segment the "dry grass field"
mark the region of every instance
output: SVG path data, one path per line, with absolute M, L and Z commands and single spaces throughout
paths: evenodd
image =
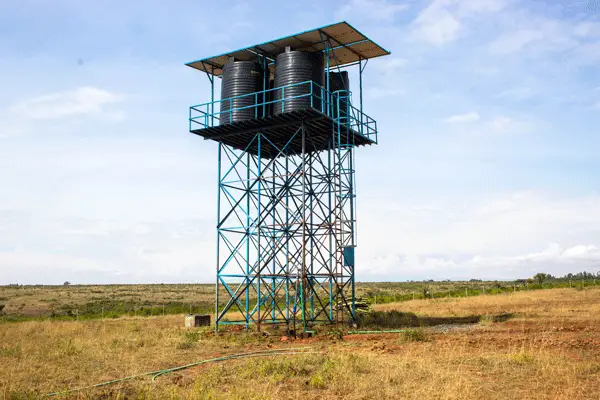
M 116 398 L 189 399 L 219 398 L 250 399 L 286 398 L 331 399 L 524 399 L 600 399 L 600 288 L 579 289 L 555 289 L 463 298 L 418 300 L 375 306 L 379 311 L 396 310 L 416 313 L 420 318 L 452 323 L 463 317 L 481 316 L 479 323 L 455 325 L 444 324 L 392 334 L 342 335 L 322 333 L 312 338 L 282 341 L 280 336 L 238 332 L 215 336 L 211 331 L 185 330 L 182 315 L 73 321 L 30 321 L 0 324 L 0 399 L 39 398 L 50 392 L 89 385 L 113 379 L 176 366 L 223 355 L 265 349 L 310 347 L 312 354 L 278 356 L 233 360 L 194 367 L 162 376 L 154 382 L 147 377 L 58 396 L 58 398 Z M 501 322 L 494 322 L 494 315 L 505 315 Z
M 129 314 L 135 317 L 135 310 L 153 308 L 161 315 L 164 307 L 165 313 L 179 313 L 191 307 L 198 312 L 214 307 L 214 291 L 215 285 L 207 284 L 156 284 L 152 285 L 80 285 L 58 286 L 0 286 L 0 304 L 5 305 L 4 314 L 12 316 L 35 317 L 61 316 L 78 313 L 82 316 L 100 317 L 103 309 L 105 316 L 109 317 Z
M 214 308 L 215 284 L 150 284 L 148 285 L 82 285 L 48 286 L 37 285 L 25 286 L 18 285 L 0 286 L 0 314 L 13 319 L 52 318 L 75 318 L 86 319 L 107 317 L 176 314 L 192 311 L 199 313 L 209 312 Z M 387 303 L 396 301 L 423 298 L 426 289 L 431 297 L 453 297 L 529 289 L 524 282 L 492 282 L 488 281 L 458 282 L 358 282 L 356 286 L 356 295 L 373 303 Z M 585 283 L 589 286 L 595 286 L 596 280 L 590 280 Z M 548 288 L 560 283 L 546 283 Z M 226 290 L 221 286 L 221 294 Z M 228 300 L 222 299 L 223 304 Z

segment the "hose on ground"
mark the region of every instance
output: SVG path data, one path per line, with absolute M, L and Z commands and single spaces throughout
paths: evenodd
M 378 334 L 397 333 L 401 333 L 406 331 L 405 329 L 401 329 L 399 330 L 364 330 L 348 331 L 347 333 L 348 335 L 367 334 Z
M 265 350 L 252 352 L 233 354 L 225 356 L 208 359 L 181 366 L 155 371 L 147 372 L 126 377 L 111 380 L 88 386 L 57 392 L 53 392 L 46 395 L 49 397 L 62 395 L 84 390 L 101 387 L 134 379 L 146 376 L 152 376 L 152 381 L 155 382 L 156 378 L 162 375 L 200 365 L 210 363 L 230 360 L 244 358 L 283 355 L 310 354 L 315 353 L 306 351 L 312 349 L 309 347 L 300 347 L 298 348 L 289 348 Z

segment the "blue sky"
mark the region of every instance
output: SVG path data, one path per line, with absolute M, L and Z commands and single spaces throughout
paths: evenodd
M 209 100 L 206 76 L 185 66 L 185 62 L 345 19 L 393 53 L 391 56 L 370 61 L 365 72 L 365 111 L 378 121 L 380 145 L 357 150 L 358 220 L 357 276 L 359 280 L 458 279 L 505 279 L 530 276 L 539 271 L 557 273 L 600 270 L 600 1 L 429 0 L 425 1 L 362 0 L 290 2 L 201 2 L 197 1 L 91 2 L 57 0 L 53 2 L 25 1 L 0 3 L 0 284 L 23 283 L 214 282 L 216 177 L 216 145 L 187 133 L 188 106 Z

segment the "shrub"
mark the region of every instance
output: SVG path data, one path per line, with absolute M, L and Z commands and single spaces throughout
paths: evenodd
M 392 328 L 397 327 L 416 327 L 421 325 L 418 317 L 413 313 L 405 313 L 394 310 L 389 311 L 380 311 L 361 314 L 357 314 L 357 322 L 359 326 L 364 327 Z
M 322 389 L 326 386 L 324 377 L 322 375 L 317 373 L 317 374 L 312 375 L 309 380 L 309 385 L 314 388 L 318 389 Z
M 404 342 L 424 342 L 429 340 L 428 334 L 427 333 L 424 329 L 420 328 L 415 328 L 417 329 L 408 329 L 404 330 L 401 334 L 401 337 Z

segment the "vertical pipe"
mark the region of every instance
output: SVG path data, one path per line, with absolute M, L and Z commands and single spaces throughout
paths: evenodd
M 330 58 L 329 53 L 329 43 L 325 41 L 326 50 L 327 48 L 326 57 L 326 67 L 325 71 L 326 75 L 326 93 L 328 105 L 328 109 L 327 114 L 328 116 L 332 116 L 331 103 L 331 91 L 330 84 L 329 63 Z
M 325 94 L 322 101 L 325 102 L 325 96 L 327 99 L 326 103 L 327 107 L 326 115 L 332 117 L 331 106 L 330 86 L 329 73 L 329 61 L 330 57 L 329 54 L 330 48 L 328 40 L 325 39 L 322 32 L 319 29 L 319 33 L 321 42 L 324 46 L 325 54 Z
M 304 120 L 301 124 L 302 136 L 302 194 L 303 192 L 302 201 L 302 220 L 303 224 L 302 239 L 302 271 L 301 292 L 302 294 L 301 299 L 303 330 L 307 331 L 305 308 L 305 289 L 306 267 L 306 153 L 305 140 L 306 138 Z
M 290 267 L 289 252 L 290 230 L 289 207 L 289 184 L 287 181 L 289 178 L 290 171 L 289 170 L 289 155 L 285 154 L 285 173 L 286 179 L 285 186 L 285 223 L 286 245 L 285 277 L 286 279 L 286 318 L 289 329 L 289 320 L 290 316 L 289 313 L 290 309 L 289 286 L 291 284 L 290 277 Z
M 263 58 L 263 96 L 262 103 L 263 101 L 263 106 L 262 108 L 263 112 L 262 114 L 263 118 L 266 117 L 267 113 L 267 99 L 268 101 L 267 95 L 269 88 L 269 79 L 270 75 L 268 67 L 268 63 L 267 59 L 264 55 Z
M 220 271 L 220 259 L 219 254 L 220 234 L 218 226 L 220 225 L 220 205 L 221 183 L 221 175 L 222 145 L 223 144 L 219 143 L 218 148 L 218 163 L 217 167 L 218 171 L 218 182 L 217 205 L 217 232 L 216 255 L 216 263 L 217 275 L 215 291 L 216 292 L 215 307 L 215 331 L 218 332 L 220 319 L 219 312 L 219 293 Z
M 343 185 L 342 178 L 342 155 L 341 150 L 342 146 L 341 139 L 341 131 L 340 114 L 338 110 L 334 127 L 337 131 L 335 137 L 337 141 L 336 146 L 336 150 L 337 156 L 335 164 L 335 172 L 338 185 L 336 189 L 337 193 L 336 206 L 336 219 L 339 226 L 339 241 L 336 241 L 336 254 L 335 283 L 336 289 L 335 294 L 336 307 L 340 289 L 340 284 L 339 280 L 343 278 L 343 260 L 344 230 L 344 222 L 342 218 L 344 211 L 344 200 L 342 196 Z M 336 322 L 342 322 L 343 320 L 343 307 L 341 311 L 337 306 L 336 313 Z M 335 109 L 339 110 L 339 96 L 336 96 L 336 100 Z M 342 320 L 340 321 L 340 315 Z
M 332 168 L 332 152 L 334 139 L 332 134 L 332 137 L 329 142 L 327 151 L 328 153 L 328 168 L 327 172 L 328 176 L 328 215 L 330 227 L 329 240 L 329 263 L 328 267 L 329 273 L 329 295 L 330 315 L 329 320 L 333 323 L 334 315 L 333 316 L 334 311 L 332 295 L 333 293 L 333 284 L 334 276 L 333 269 L 335 253 L 335 247 L 334 249 L 335 240 L 334 211 L 332 207 L 332 199 L 335 194 L 334 189 L 334 178 Z
M 250 310 L 250 244 L 251 240 L 250 233 L 250 205 L 251 207 L 250 198 L 250 172 L 251 164 L 250 153 L 247 153 L 246 178 L 246 227 L 245 231 L 246 239 L 246 278 L 245 276 L 246 282 L 245 309 L 246 329 L 249 330 Z
M 355 204 L 354 187 L 354 150 L 352 146 L 349 150 L 350 154 L 349 160 L 350 166 L 350 172 L 351 174 L 349 182 L 350 186 L 350 211 L 351 233 L 351 247 L 355 250 L 356 246 L 355 239 L 355 223 L 354 208 Z M 351 299 L 352 303 L 351 307 L 352 313 L 351 317 L 354 322 L 355 320 L 355 264 L 356 256 L 354 253 L 351 267 L 351 285 L 352 297 Z
M 257 321 L 257 330 L 261 331 L 261 307 L 262 303 L 261 294 L 261 271 L 262 267 L 261 265 L 262 261 L 261 256 L 261 236 L 260 225 L 256 228 L 258 233 L 257 244 L 258 242 L 257 251 L 257 314 L 258 312 Z M 258 182 L 257 209 L 258 223 L 260 224 L 261 206 L 261 194 L 262 172 L 261 145 L 261 136 L 260 132 L 257 136 L 257 158 L 258 170 L 257 176 Z
M 274 204 L 269 204 L 272 208 L 272 226 L 270 232 L 272 236 L 271 249 L 273 257 L 272 264 L 272 272 L 274 276 L 272 278 L 272 286 L 271 290 L 272 300 L 272 322 L 275 322 L 276 316 L 276 300 L 275 296 L 276 288 L 276 280 L 275 275 L 277 274 L 276 267 L 276 248 L 277 244 L 275 232 L 276 216 L 276 210 Z M 276 168 L 277 162 L 275 159 L 272 164 L 272 183 L 271 202 L 276 202 L 275 195 L 276 191 L 275 186 L 275 177 L 277 170 Z
M 315 194 L 313 192 L 313 173 L 312 169 L 314 164 L 313 156 L 314 152 L 308 155 L 309 163 L 309 181 L 308 185 L 311 193 L 310 200 L 309 208 L 310 218 L 310 223 L 309 227 L 310 231 L 310 254 L 309 258 L 310 278 L 311 279 L 310 286 L 306 289 L 314 288 L 314 254 L 315 242 L 314 233 L 313 216 L 315 208 L 314 201 Z M 314 317 L 314 290 L 311 290 L 310 295 L 310 305 L 311 311 L 310 315 L 311 321 Z
M 211 126 L 214 126 L 214 68 L 215 67 L 211 66 L 211 76 L 210 80 L 211 86 Z
M 359 91 L 360 113 L 360 124 L 359 133 L 363 135 L 363 85 L 362 76 L 363 68 L 362 59 L 360 59 L 359 62 Z

